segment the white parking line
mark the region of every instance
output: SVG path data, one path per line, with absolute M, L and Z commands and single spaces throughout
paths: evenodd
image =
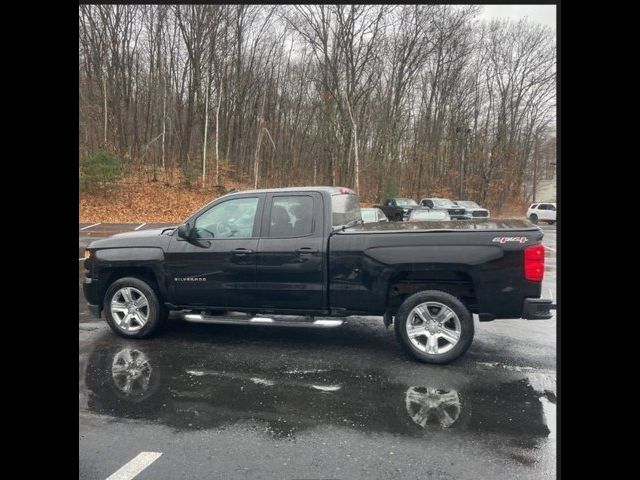
M 139 229 L 145 225 L 147 224 L 145 223 L 144 223 L 140 225 L 134 229 L 134 231 Z
M 142 452 L 106 479 L 107 480 L 131 480 L 140 473 L 163 454 L 159 452 Z
M 555 253 L 557 253 L 557 250 L 549 246 L 544 246 L 549 250 L 550 250 Z
M 101 224 L 101 222 L 97 223 L 96 223 L 92 225 L 90 225 L 82 228 L 81 227 L 79 231 L 82 231 L 93 227 Z

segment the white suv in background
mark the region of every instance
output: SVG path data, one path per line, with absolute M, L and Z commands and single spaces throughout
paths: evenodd
M 541 202 L 532 204 L 527 211 L 527 216 L 532 223 L 536 224 L 540 221 L 544 221 L 550 224 L 554 224 L 556 221 L 556 203 L 548 203 Z

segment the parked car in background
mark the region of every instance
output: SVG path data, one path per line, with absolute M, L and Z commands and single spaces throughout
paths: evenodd
M 388 222 L 389 220 L 381 209 L 377 207 L 371 208 L 361 208 L 361 216 L 364 223 Z
M 374 207 L 381 208 L 390 221 L 402 221 L 408 218 L 411 211 L 419 205 L 415 200 L 406 198 L 390 198 L 385 201 L 383 205 L 375 205 Z
M 409 217 L 407 221 L 411 222 L 428 221 L 450 221 L 451 219 L 450 215 L 446 211 L 442 210 L 432 210 L 428 208 L 425 207 L 412 210 Z
M 540 221 L 544 221 L 550 224 L 554 224 L 556 221 L 556 203 L 552 203 L 548 202 L 546 203 L 542 202 L 532 204 L 527 211 L 527 216 L 532 223 L 536 224 Z
M 454 202 L 449 199 L 437 198 L 425 198 L 420 201 L 420 205 L 429 208 L 433 210 L 439 210 L 446 211 L 452 219 L 468 219 L 465 208 L 455 204 Z
M 490 218 L 490 214 L 489 210 L 481 207 L 476 203 L 472 201 L 457 200 L 453 202 L 459 206 L 465 208 L 467 214 L 467 218 Z

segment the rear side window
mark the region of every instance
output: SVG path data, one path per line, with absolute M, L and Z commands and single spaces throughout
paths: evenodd
M 273 198 L 270 220 L 270 225 L 268 237 L 275 237 L 279 238 L 305 236 L 310 234 L 313 230 L 313 197 L 305 195 L 297 196 L 281 196 Z
M 536 209 L 538 206 L 538 204 L 534 204 L 529 208 L 534 209 Z
M 358 196 L 353 194 L 337 194 L 331 196 L 332 212 L 332 226 L 335 227 L 345 225 L 356 220 L 361 220 L 361 216 L 358 199 Z

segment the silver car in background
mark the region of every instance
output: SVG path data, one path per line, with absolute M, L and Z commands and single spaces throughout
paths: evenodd
M 362 208 L 360 209 L 363 222 L 365 223 L 388 222 L 389 220 L 382 210 L 379 208 L 373 207 L 375 208 Z
M 490 210 L 480 207 L 476 202 L 470 201 L 457 200 L 453 202 L 460 206 L 465 208 L 467 215 L 469 219 L 482 218 L 490 218 Z
M 420 206 L 431 208 L 429 209 L 443 211 L 449 214 L 452 219 L 457 219 L 461 220 L 470 218 L 466 215 L 466 210 L 465 208 L 455 204 L 454 202 L 448 199 L 442 198 L 423 198 L 420 202 Z
M 418 209 L 414 209 L 410 214 L 407 220 L 408 222 L 431 221 L 450 221 L 451 219 L 450 215 L 446 211 L 442 210 L 433 210 L 426 208 L 420 208 Z

